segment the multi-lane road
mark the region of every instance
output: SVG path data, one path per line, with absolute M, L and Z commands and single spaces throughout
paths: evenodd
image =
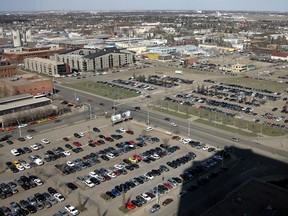
M 255 141 L 248 137 L 241 137 L 241 144 L 232 141 L 231 138 L 236 135 L 225 131 L 217 130 L 214 128 L 199 124 L 192 121 L 175 117 L 171 117 L 171 121 L 178 123 L 177 128 L 171 126 L 169 121 L 165 121 L 165 114 L 158 112 L 152 110 L 147 108 L 146 104 L 142 103 L 141 110 L 133 112 L 133 116 L 134 120 L 140 122 L 145 123 L 149 122 L 152 127 L 158 128 L 165 131 L 172 132 L 178 131 L 177 133 L 188 138 L 189 135 L 195 139 L 198 139 L 207 143 L 213 144 L 217 143 L 216 147 L 222 148 L 226 145 L 230 146 L 235 145 L 235 146 L 240 145 L 243 147 L 267 152 L 287 158 L 288 158 L 288 152 L 274 148 L 271 146 L 263 145 Z M 56 85 L 56 89 L 60 92 L 57 92 L 65 98 L 65 99 L 75 101 L 75 94 L 80 100 L 80 102 L 87 102 L 87 100 L 92 99 L 90 103 L 96 115 L 103 111 L 112 112 L 112 106 L 116 104 L 118 110 L 134 109 L 133 105 L 137 99 L 131 99 L 131 102 L 127 102 L 115 101 L 102 97 L 88 93 L 68 88 L 60 85 Z M 105 105 L 101 107 L 100 103 Z M 76 117 L 70 117 L 73 119 Z M 84 114 L 81 118 L 83 119 Z M 86 117 L 90 115 L 86 115 Z

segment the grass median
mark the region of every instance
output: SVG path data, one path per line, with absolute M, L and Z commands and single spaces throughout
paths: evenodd
M 91 81 L 86 81 L 88 82 L 83 82 L 68 84 L 62 84 L 65 86 L 75 89 L 91 93 L 97 95 L 109 98 L 113 100 L 131 98 L 139 96 L 139 94 L 137 93 L 115 87 L 111 87 L 100 83 L 96 83 Z

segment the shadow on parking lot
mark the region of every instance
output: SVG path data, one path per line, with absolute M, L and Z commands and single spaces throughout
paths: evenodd
M 243 214 L 258 216 L 269 215 L 263 212 L 269 211 L 269 206 L 274 210 L 278 212 L 277 215 L 284 216 L 287 211 L 287 206 L 281 202 L 277 201 L 279 191 L 275 190 L 275 194 L 271 194 L 264 198 L 268 193 L 265 194 L 262 189 L 258 191 L 259 187 L 253 191 L 249 191 L 244 195 L 239 195 L 238 203 L 232 198 L 231 194 L 240 191 L 244 193 L 245 182 L 252 178 L 260 179 L 275 176 L 282 179 L 288 176 L 288 165 L 278 159 L 276 155 L 271 154 L 274 159 L 256 153 L 249 149 L 241 149 L 233 147 L 233 149 L 229 148 L 216 153 L 215 155 L 203 161 L 194 161 L 191 167 L 187 168 L 179 177 L 183 182 L 180 194 L 174 199 L 180 199 L 177 213 L 172 215 L 187 216 L 195 215 L 218 216 L 245 215 Z M 262 184 L 267 186 L 266 182 Z M 286 196 L 288 195 L 287 189 Z

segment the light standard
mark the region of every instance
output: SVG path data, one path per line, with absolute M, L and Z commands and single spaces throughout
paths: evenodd
M 188 137 L 190 137 L 190 120 L 188 123 Z
M 147 125 L 150 125 L 150 120 L 149 111 L 147 111 Z
M 84 104 L 88 106 L 89 110 L 89 116 L 91 120 L 92 118 L 92 109 L 91 104 L 84 102 Z

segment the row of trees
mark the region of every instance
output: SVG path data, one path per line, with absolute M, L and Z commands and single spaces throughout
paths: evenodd
M 59 104 L 55 106 L 47 106 L 39 108 L 29 109 L 15 113 L 8 114 L 2 117 L 3 119 L 4 126 L 17 125 L 20 123 L 25 123 L 38 120 L 43 118 L 47 118 L 49 116 L 62 114 L 71 111 L 71 108 L 66 106 L 62 104 Z

